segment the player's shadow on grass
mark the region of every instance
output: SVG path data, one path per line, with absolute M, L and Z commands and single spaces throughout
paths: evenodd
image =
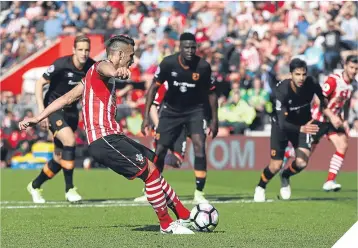
M 293 198 L 289 200 L 291 201 L 344 201 L 357 200 L 357 198 L 355 197 L 304 197 L 300 198 Z
M 133 225 L 123 224 L 119 224 L 117 225 L 101 226 L 96 226 L 96 228 L 106 229 L 115 228 L 133 228 L 140 227 L 140 225 Z M 87 229 L 92 228 L 94 227 L 84 226 L 74 226 L 76 227 L 72 227 L 72 229 Z
M 147 226 L 142 226 L 137 228 L 133 228 L 132 231 L 136 231 L 153 232 L 159 232 L 159 228 L 158 225 L 145 225 Z M 225 233 L 225 231 L 214 231 L 211 233 Z M 207 232 L 202 232 L 203 234 L 207 234 Z
M 159 232 L 159 228 L 158 225 L 145 225 L 147 226 L 142 226 L 131 229 L 134 231 L 138 231 L 153 232 Z
M 111 201 L 133 201 L 135 197 L 131 197 L 133 198 L 114 198 L 98 199 L 85 199 L 82 201 L 91 202 L 96 202 Z
M 225 194 L 221 195 L 211 194 L 205 194 L 206 198 L 210 201 L 226 201 L 245 200 L 252 200 L 252 196 L 250 195 L 243 195 L 237 194 L 229 195 Z M 92 203 L 110 201 L 133 201 L 134 197 L 132 198 L 117 198 L 97 199 L 85 199 L 81 202 Z M 180 199 L 183 200 L 188 201 L 193 200 L 193 195 L 179 195 Z
M 348 193 L 357 193 L 358 191 L 358 189 L 343 189 L 338 192 L 325 192 L 321 189 L 306 189 L 308 188 L 302 189 L 298 188 L 296 189 L 295 187 L 295 191 L 300 192 L 310 192 L 327 193 L 339 193 L 339 192 L 343 193 L 347 192 Z
M 222 194 L 224 195 L 205 195 L 206 198 L 210 201 L 227 201 L 248 200 L 252 200 L 252 195 L 242 194 L 244 195 L 236 194 L 230 195 L 226 195 Z

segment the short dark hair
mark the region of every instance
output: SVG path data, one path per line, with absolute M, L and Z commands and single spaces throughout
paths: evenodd
M 349 55 L 346 59 L 345 64 L 348 64 L 350 62 L 354 63 L 358 63 L 358 57 L 353 55 Z
M 187 40 L 196 42 L 195 36 L 191 33 L 187 32 L 183 33 L 180 35 L 180 41 L 185 41 Z
M 105 42 L 106 48 L 107 55 L 108 54 L 110 54 L 110 50 L 114 50 L 118 43 L 123 43 L 129 45 L 135 46 L 135 42 L 134 41 L 131 37 L 124 35 L 117 35 L 110 38 L 110 39 Z
M 295 69 L 300 68 L 304 68 L 307 72 L 307 65 L 305 61 L 298 58 L 293 59 L 290 63 L 289 68 L 290 66 L 290 72 L 292 73 Z
M 85 35 L 79 35 L 75 37 L 74 44 L 74 48 L 76 48 L 77 44 L 77 43 L 82 42 L 86 42 L 90 44 L 91 43 L 89 38 Z

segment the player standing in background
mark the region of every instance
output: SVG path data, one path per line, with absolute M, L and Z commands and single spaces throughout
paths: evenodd
M 186 148 L 186 141 L 187 137 L 185 127 L 183 127 L 180 134 L 171 147 L 169 147 L 170 152 L 165 157 L 165 165 L 167 165 L 176 168 L 180 168 L 181 165 L 184 159 Z M 158 126 L 160 114 L 163 108 L 163 102 L 165 95 L 168 90 L 168 83 L 166 82 L 160 86 L 156 94 L 152 105 L 150 111 L 150 115 L 154 125 L 154 130 L 156 130 Z M 155 139 L 155 148 L 157 145 L 157 139 Z
M 184 127 L 193 143 L 195 156 L 194 166 L 196 181 L 196 189 L 194 195 L 194 202 L 199 203 L 207 203 L 203 191 L 205 185 L 207 173 L 207 168 L 205 146 L 206 134 L 205 105 L 208 100 L 210 105 L 212 114 L 212 119 L 209 130 L 209 135 L 214 138 L 217 134 L 218 128 L 218 120 L 217 111 L 218 105 L 215 82 L 211 76 L 211 66 L 203 59 L 195 55 L 197 47 L 195 36 L 190 33 L 183 33 L 180 37 L 180 52 L 170 56 L 165 57 L 158 67 L 154 77 L 154 81 L 148 91 L 146 102 L 146 108 L 142 128 L 143 134 L 148 134 L 150 108 L 158 88 L 167 80 L 168 86 L 163 105 L 163 109 L 159 118 L 159 124 L 156 132 L 158 141 L 156 152 L 158 159 L 156 164 L 161 172 L 164 170 L 164 162 L 167 151 L 172 145 L 180 134 Z
M 166 154 L 164 164 L 176 168 L 180 168 L 185 156 L 187 135 L 186 134 L 185 127 L 183 127 L 180 134 L 171 147 L 169 147 L 170 152 Z M 162 104 L 166 93 L 168 89 L 168 83 L 166 82 L 160 86 L 156 94 L 155 93 L 155 98 L 152 105 L 150 109 L 150 116 L 153 123 L 153 128 L 154 146 L 156 149 L 157 142 L 155 130 L 157 129 L 159 122 L 159 117 L 163 106 Z M 148 200 L 145 195 L 133 199 L 136 202 L 143 202 Z
M 323 114 L 318 102 L 317 100 L 312 109 L 312 116 L 315 121 L 312 123 L 319 126 L 320 130 L 314 138 L 313 144 L 317 144 L 322 136 L 327 135 L 334 146 L 336 150 L 330 161 L 328 176 L 323 186 L 323 190 L 328 191 L 339 191 L 342 186 L 335 181 L 337 175 L 343 163 L 348 147 L 348 134 L 349 130 L 348 121 L 349 106 L 353 88 L 351 84 L 354 80 L 355 77 L 358 72 L 358 58 L 355 56 L 348 56 L 344 64 L 344 70 L 339 73 L 329 75 L 328 79 L 325 82 L 322 87 L 323 95 L 329 100 L 328 107 L 338 118 L 340 118 L 343 110 L 344 118 L 343 126 L 335 128 Z M 312 150 L 314 151 L 315 147 L 313 145 Z
M 42 127 L 50 129 L 53 134 L 55 147 L 53 158 L 47 162 L 37 178 L 28 184 L 27 189 L 31 195 L 34 203 L 44 203 L 45 200 L 42 195 L 41 185 L 46 181 L 52 178 L 62 169 L 64 174 L 65 184 L 65 199 L 71 202 L 76 202 L 82 199 L 73 184 L 73 175 L 75 155 L 75 130 L 77 129 L 79 113 L 77 106 L 77 100 L 69 105 L 53 113 L 41 123 Z M 65 56 L 58 59 L 53 63 L 36 83 L 35 93 L 39 112 L 40 113 L 51 103 L 74 88 L 86 74 L 87 70 L 96 62 L 89 57 L 90 49 L 90 39 L 86 36 L 81 35 L 75 38 L 73 50 L 73 55 Z M 49 89 L 43 100 L 43 86 L 49 83 Z
M 265 201 L 265 190 L 267 184 L 281 168 L 286 147 L 289 140 L 296 150 L 296 158 L 291 166 L 283 170 L 281 177 L 281 188 L 280 192 L 282 199 L 290 199 L 291 195 L 291 190 L 289 180 L 290 177 L 302 171 L 307 165 L 311 152 L 311 135 L 316 134 L 319 130 L 318 125 L 312 124 L 310 106 L 311 108 L 311 101 L 316 93 L 321 102 L 322 109 L 324 114 L 329 117 L 334 126 L 338 127 L 343 124 L 340 119 L 332 113 L 332 111 L 326 107 L 322 90 L 318 83 L 315 83 L 311 77 L 307 77 L 307 66 L 305 62 L 299 59 L 293 59 L 290 64 L 291 79 L 284 80 L 277 83 L 274 91 L 276 103 L 275 113 L 272 117 L 271 140 L 271 160 L 269 164 L 263 171 L 261 175 L 260 180 L 255 190 L 254 201 L 259 202 Z
M 125 136 L 120 129 L 120 124 L 115 120 L 116 106 L 116 83 L 109 80 L 115 78 L 127 79 L 130 75 L 129 66 L 133 63 L 134 49 L 134 40 L 126 36 L 119 35 L 113 37 L 108 41 L 106 50 L 107 52 L 108 60 L 103 60 L 96 63 L 90 68 L 82 82 L 69 92 L 53 102 L 38 116 L 30 119 L 26 119 L 19 123 L 19 128 L 23 129 L 36 124 L 52 113 L 60 109 L 66 105 L 70 105 L 82 97 L 83 109 L 83 116 L 87 138 L 89 145 L 89 153 L 96 161 L 108 167 L 112 170 L 128 179 L 141 178 L 145 184 L 145 189 L 148 200 L 156 213 L 160 223 L 160 232 L 166 234 L 195 234 L 185 226 L 190 226 L 190 211 L 184 207 L 172 188 L 160 174 L 157 168 L 152 162 L 156 157 L 154 152 L 142 145 Z M 172 205 L 172 208 L 179 219 L 177 221 L 173 221 L 168 212 L 167 205 Z

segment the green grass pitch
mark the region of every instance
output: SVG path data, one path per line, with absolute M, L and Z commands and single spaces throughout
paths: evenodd
M 54 179 L 43 184 L 44 196 L 48 203 L 41 205 L 33 204 L 26 190 L 27 185 L 39 172 L 2 169 L 1 174 L 1 247 L 153 247 L 306 247 L 331 247 L 357 220 L 357 173 L 341 173 L 338 178 L 343 187 L 341 192 L 323 192 L 321 188 L 326 176 L 326 172 L 305 172 L 292 178 L 292 201 L 278 200 L 279 184 L 278 176 L 269 184 L 266 192 L 269 203 L 252 203 L 254 188 L 260 176 L 260 171 L 209 171 L 206 189 L 207 196 L 218 210 L 220 218 L 219 224 L 213 233 L 198 233 L 186 236 L 161 235 L 156 217 L 150 206 L 134 204 L 132 199 L 141 194 L 142 184 L 140 180 L 129 181 L 108 170 L 91 170 L 87 171 L 79 169 L 75 171 L 75 184 L 84 198 L 83 204 L 69 204 L 64 201 L 64 179 L 61 171 Z M 163 175 L 190 209 L 194 206 L 191 203 L 194 187 L 193 171 L 168 170 Z

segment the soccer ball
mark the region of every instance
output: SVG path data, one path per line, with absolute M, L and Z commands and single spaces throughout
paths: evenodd
M 191 210 L 190 217 L 192 224 L 193 227 L 198 231 L 206 232 L 210 232 L 214 230 L 218 224 L 219 220 L 219 216 L 218 212 L 216 208 L 210 204 L 206 203 L 202 203 L 197 205 Z

